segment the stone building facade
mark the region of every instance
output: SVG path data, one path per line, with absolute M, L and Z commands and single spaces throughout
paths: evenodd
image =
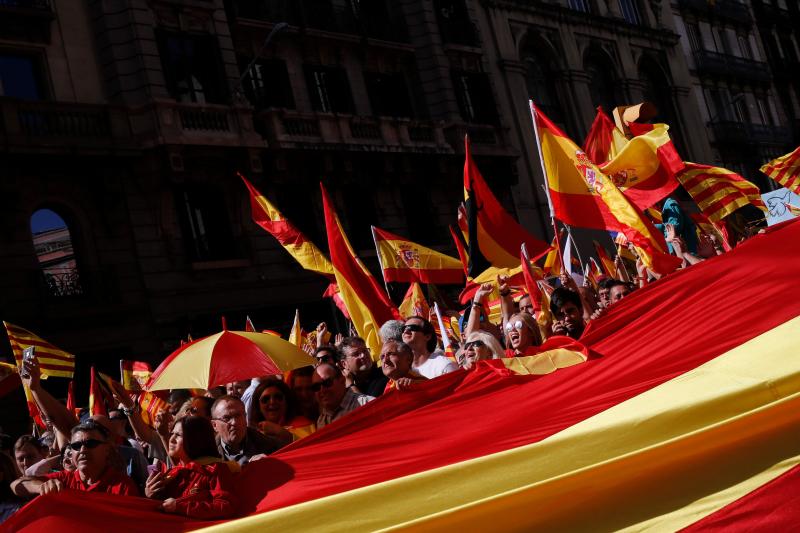
M 765 106 L 774 129 L 758 129 L 767 141 L 740 163 L 747 176 L 767 156 L 790 147 L 781 131 L 798 117 L 796 78 L 773 76 L 777 64 L 763 64 L 762 29 L 774 23 L 777 36 L 793 31 L 774 18 L 753 23 L 753 9 L 742 5 L 752 23 L 747 25 L 687 0 L 672 3 L 655 0 L 359 0 L 11 0 L 0 3 L 0 158 L 3 178 L 0 182 L 0 309 L 3 317 L 81 355 L 81 365 L 96 363 L 110 370 L 120 358 L 159 360 L 190 333 L 195 337 L 218 330 L 222 314 L 236 330 L 248 313 L 260 328 L 287 329 L 296 305 L 303 306 L 305 324 L 330 316 L 334 307 L 321 297 L 327 281 L 300 269 L 272 238 L 251 222 L 246 190 L 234 173 L 241 171 L 314 241 L 325 248 L 318 182 L 323 180 L 334 197 L 350 239 L 369 266 L 376 267 L 369 228 L 370 223 L 454 255 L 448 232 L 462 194 L 463 138 L 469 134 L 478 164 L 499 198 L 532 232 L 547 239 L 549 221 L 527 104 L 530 97 L 580 143 L 598 107 L 648 100 L 655 102 L 686 159 L 736 166 L 739 149 L 725 136 L 728 107 L 709 107 L 714 87 L 748 88 L 738 102 Z M 45 208 L 64 219 L 72 240 L 79 283 L 71 294 L 53 294 L 38 263 L 31 232 L 31 216 Z M 759 66 L 723 58 L 723 65 L 746 65 L 747 75 L 721 73 L 709 64 L 719 57 L 691 47 L 689 25 L 697 24 L 706 40 L 709 24 L 733 28 L 745 37 Z M 265 42 L 279 21 L 288 25 Z

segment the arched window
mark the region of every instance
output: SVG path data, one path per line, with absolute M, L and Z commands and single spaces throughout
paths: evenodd
M 62 217 L 53 210 L 42 208 L 33 213 L 30 220 L 32 237 L 35 251 L 48 293 L 52 296 L 69 296 L 82 295 L 83 291 L 78 271 L 72 239 L 68 226 Z
M 643 99 L 652 103 L 656 106 L 658 113 L 653 122 L 666 122 L 670 127 L 669 133 L 680 152 L 684 146 L 680 133 L 680 126 L 678 116 L 675 109 L 670 88 L 672 86 L 661 68 L 651 59 L 645 58 L 640 62 L 638 72 L 640 80 L 643 84 Z
M 617 105 L 621 105 L 618 90 L 617 78 L 613 64 L 606 54 L 595 50 L 591 50 L 585 55 L 584 67 L 586 74 L 590 77 L 589 88 L 593 107 L 602 106 L 609 115 Z
M 522 50 L 521 59 L 525 69 L 525 78 L 528 97 L 553 121 L 566 131 L 565 124 L 566 120 L 556 86 L 555 82 L 557 75 L 556 70 L 551 60 L 541 50 L 545 48 L 542 43 L 529 42 Z

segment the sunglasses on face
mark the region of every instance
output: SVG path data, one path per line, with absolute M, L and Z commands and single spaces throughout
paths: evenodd
M 484 342 L 480 340 L 473 340 L 475 341 L 468 342 L 464 345 L 465 349 L 476 348 L 480 348 L 485 346 Z
M 318 362 L 323 363 L 332 363 L 333 361 L 333 356 L 328 354 L 325 355 L 319 356 L 316 357 L 316 358 Z
M 510 332 L 514 329 L 518 330 L 516 331 L 521 331 L 525 326 L 523 322 L 519 320 L 518 320 L 513 323 L 506 323 L 505 328 L 506 332 Z
M 405 333 L 422 332 L 424 328 L 422 326 L 414 324 L 408 324 L 403 327 L 403 333 Z
M 283 394 L 281 393 L 276 393 L 274 394 L 261 396 L 259 400 L 261 404 L 266 404 L 270 402 L 272 400 L 279 401 L 283 401 L 285 398 Z
M 84 447 L 88 449 L 93 449 L 105 442 L 100 440 L 94 439 L 87 439 L 87 440 L 72 442 L 68 445 L 72 450 L 78 452 Z
M 334 381 L 334 378 L 327 378 L 319 382 L 313 383 L 311 386 L 312 391 L 319 392 L 323 387 L 327 389 L 331 387 Z

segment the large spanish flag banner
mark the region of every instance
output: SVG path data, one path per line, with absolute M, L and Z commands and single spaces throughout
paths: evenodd
M 693 530 L 792 531 L 800 521 L 800 286 L 790 265 L 800 264 L 800 220 L 771 227 L 731 251 L 671 275 L 632 293 L 592 324 L 580 340 L 590 351 L 586 360 L 574 356 L 577 347 L 526 358 L 479 362 L 473 371 L 457 371 L 400 391 L 393 391 L 265 459 L 246 465 L 237 481 L 236 495 L 245 518 L 213 525 L 212 532 L 390 530 L 439 531 L 660 531 Z M 153 500 L 66 491 L 38 498 L 3 524 L 12 531 L 101 532 L 112 526 L 115 531 L 174 531 L 194 529 L 210 524 L 162 513 Z M 762 312 L 742 312 L 742 302 Z
M 358 333 L 366 342 L 374 357 L 379 356 L 381 344 L 378 330 L 386 321 L 399 318 L 398 311 L 385 292 L 355 254 L 342 228 L 332 202 L 323 184 L 319 183 L 321 188 L 330 255 L 337 286 L 355 328 Z
M 634 124 L 630 125 L 632 131 L 637 131 L 636 136 L 629 140 L 612 160 L 599 165 L 599 169 L 615 184 L 632 203 L 642 210 L 651 206 L 674 191 L 678 185 L 676 175 L 683 167 L 683 162 L 675 149 L 668 133 L 669 126 L 665 124 Z
M 767 210 L 758 187 L 737 174 L 724 168 L 694 163 L 686 162 L 684 171 L 679 174 L 678 179 L 707 218 L 712 222 L 718 222 L 738 209 L 746 205 L 751 204 L 766 212 Z
M 404 282 L 408 283 L 417 282 L 439 284 L 461 284 L 465 280 L 461 261 L 457 259 L 420 245 L 397 235 L 373 226 L 372 230 L 384 279 L 387 283 L 392 282 Z
M 521 245 L 525 243 L 532 257 L 536 257 L 548 248 L 547 243 L 536 238 L 526 230 L 503 208 L 486 183 L 472 158 L 469 139 L 465 137 L 464 192 L 468 229 L 469 261 L 469 276 L 475 278 L 490 266 L 502 268 L 515 268 L 519 266 L 518 254 Z
M 273 204 L 263 195 L 242 175 L 238 174 L 248 188 L 251 202 L 251 210 L 253 221 L 276 238 L 281 245 L 304 269 L 312 271 L 331 277 L 333 273 L 333 267 L 327 256 L 297 228 L 277 210 Z
M 760 171 L 768 176 L 784 187 L 800 195 L 800 146 L 792 152 L 769 162 L 761 167 Z
M 636 247 L 643 262 L 650 270 L 663 274 L 672 272 L 681 264 L 681 260 L 669 254 L 664 237 L 653 225 L 618 188 L 614 181 L 589 160 L 584 152 L 531 103 L 532 114 L 535 118 L 554 216 L 565 223 L 580 227 L 622 232 Z M 623 151 L 630 150 L 632 140 Z M 621 153 L 615 160 L 623 156 Z

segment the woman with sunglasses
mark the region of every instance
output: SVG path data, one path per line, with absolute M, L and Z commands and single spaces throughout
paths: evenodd
M 204 417 L 191 415 L 175 421 L 170 437 L 168 455 L 175 466 L 168 470 L 157 471 L 150 475 L 145 485 L 145 497 L 162 500 L 161 508 L 164 512 L 184 515 L 200 519 L 218 519 L 230 517 L 236 513 L 236 500 L 233 494 L 233 479 L 229 463 L 221 459 L 215 441 L 215 434 L 210 421 Z
M 476 362 L 481 360 L 496 359 L 505 357 L 503 349 L 499 342 L 489 333 L 482 330 L 478 330 L 469 334 L 463 348 L 461 365 L 464 369 L 468 370 L 474 366 Z
M 277 437 L 287 443 L 314 433 L 315 427 L 311 421 L 298 413 L 298 404 L 293 392 L 286 383 L 275 378 L 269 378 L 259 385 L 252 396 L 250 412 L 251 420 L 251 426 L 258 428 L 264 435 Z
M 533 317 L 527 313 L 522 312 L 513 314 L 504 325 L 506 344 L 506 349 L 505 354 L 509 357 L 519 357 L 529 355 L 535 355 L 539 353 L 538 347 L 542 344 L 539 327 Z

